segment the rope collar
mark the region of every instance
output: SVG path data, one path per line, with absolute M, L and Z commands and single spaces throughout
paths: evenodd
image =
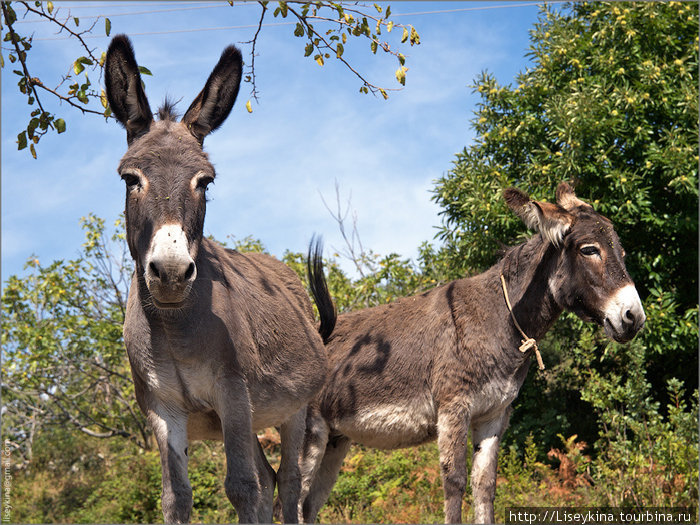
M 509 299 L 505 279 L 501 272 L 500 277 L 505 300 L 514 324 L 522 336 L 523 338 L 519 350 L 524 353 L 533 348 L 535 353 L 539 369 L 544 371 L 545 367 L 542 358 L 535 339 L 528 337 L 521 328 L 515 316 Z

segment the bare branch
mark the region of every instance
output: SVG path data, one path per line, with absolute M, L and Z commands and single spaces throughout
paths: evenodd
M 249 75 L 252 88 L 251 91 L 251 96 L 258 102 L 258 94 L 256 80 L 255 69 L 256 47 L 258 37 L 262 28 L 263 22 L 267 9 L 266 3 L 262 2 L 258 2 L 262 6 L 262 10 L 257 29 L 253 38 L 253 39 L 244 43 L 252 44 L 251 56 L 250 75 Z
M 351 195 L 348 199 L 346 208 L 344 212 L 341 202 L 339 185 L 337 181 L 335 183 L 336 205 L 336 211 L 334 212 L 327 203 L 321 194 L 321 199 L 324 205 L 330 214 L 337 223 L 346 246 L 346 251 L 338 250 L 343 256 L 353 262 L 358 272 L 362 278 L 366 277 L 365 267 L 371 271 L 374 271 L 368 263 L 368 258 L 361 241 L 357 227 L 357 215 L 353 210 L 353 223 L 352 232 L 348 235 L 345 226 L 345 222 L 351 210 Z

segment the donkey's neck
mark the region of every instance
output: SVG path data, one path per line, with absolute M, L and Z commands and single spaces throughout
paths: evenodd
M 522 329 L 528 337 L 538 339 L 543 336 L 562 312 L 562 308 L 557 305 L 550 290 L 549 281 L 555 269 L 560 250 L 540 236 L 536 235 L 528 241 L 509 250 L 503 258 L 494 268 L 498 270 L 498 280 L 503 275 L 515 318 Z

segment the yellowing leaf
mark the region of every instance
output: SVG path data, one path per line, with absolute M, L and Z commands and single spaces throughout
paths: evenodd
M 323 56 L 319 55 L 315 57 L 317 63 L 321 66 L 325 65 L 324 64 Z
M 245 105 L 246 108 L 249 113 L 252 113 L 252 105 L 250 100 L 248 100 Z
M 403 66 L 400 67 L 400 68 L 396 70 L 395 75 L 397 80 L 401 85 L 405 85 L 406 74 L 407 68 Z

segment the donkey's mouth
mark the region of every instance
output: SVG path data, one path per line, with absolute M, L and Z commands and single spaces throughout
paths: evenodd
M 155 297 L 151 296 L 154 305 L 159 309 L 167 310 L 169 309 L 173 310 L 177 309 L 181 309 L 185 304 L 185 300 L 177 302 L 163 302 L 156 299 Z
M 622 330 L 616 329 L 612 322 L 606 318 L 603 322 L 603 327 L 608 337 L 619 343 L 626 343 L 633 339 L 637 332 L 638 331 L 633 329 L 629 330 Z

